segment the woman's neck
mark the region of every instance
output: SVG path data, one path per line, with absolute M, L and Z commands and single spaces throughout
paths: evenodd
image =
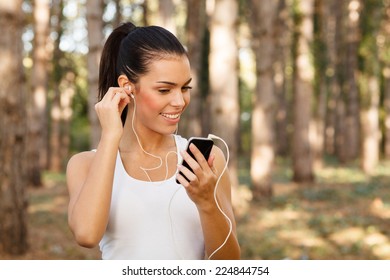
M 175 147 L 175 143 L 172 135 L 164 135 L 151 130 L 145 127 L 139 126 L 135 120 L 134 125 L 134 129 L 131 118 L 127 118 L 126 122 L 125 122 L 123 134 L 120 143 L 119 148 L 121 152 L 132 152 L 139 151 L 158 154 L 167 152 L 171 150 Z

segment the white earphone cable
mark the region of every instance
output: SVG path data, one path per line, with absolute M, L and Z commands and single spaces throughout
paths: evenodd
M 222 209 L 218 202 L 217 197 L 217 189 L 222 176 L 226 170 L 229 162 L 229 159 L 230 155 L 228 146 L 226 142 L 221 138 L 215 135 L 209 133 L 208 138 L 213 139 L 217 139 L 223 142 L 226 148 L 227 154 L 226 162 L 224 167 L 222 171 L 217 180 L 214 190 L 214 199 L 218 209 L 223 215 L 225 217 L 229 224 L 229 231 L 223 243 L 216 249 L 213 252 L 208 258 L 210 260 L 214 254 L 218 252 L 227 242 L 232 233 L 232 227 L 233 229 L 232 221 Z

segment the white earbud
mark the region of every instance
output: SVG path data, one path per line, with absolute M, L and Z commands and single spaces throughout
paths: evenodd
M 130 95 L 130 96 L 133 100 L 135 98 L 132 92 Z M 127 87 L 127 91 L 128 89 L 130 92 L 131 88 L 129 84 Z

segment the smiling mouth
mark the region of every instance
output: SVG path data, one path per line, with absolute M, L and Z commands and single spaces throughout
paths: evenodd
M 169 119 L 176 119 L 180 117 L 180 114 L 171 114 L 161 113 L 161 115 Z

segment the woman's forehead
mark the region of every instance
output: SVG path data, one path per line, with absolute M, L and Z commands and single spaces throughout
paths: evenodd
M 186 56 L 174 56 L 172 57 L 164 58 L 157 60 L 152 61 L 149 65 L 149 70 L 146 74 L 142 76 L 140 80 L 151 82 L 167 81 L 172 83 L 176 83 L 178 84 L 187 82 L 191 78 L 191 74 L 189 61 Z

